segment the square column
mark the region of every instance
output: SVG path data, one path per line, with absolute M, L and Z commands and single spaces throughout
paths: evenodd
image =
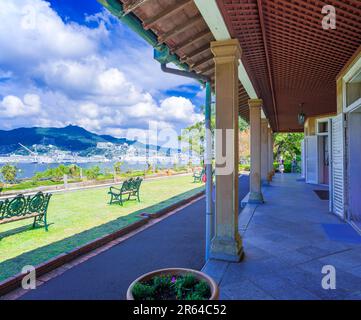
M 263 100 L 259 99 L 249 99 L 250 115 L 250 124 L 251 146 L 251 161 L 250 184 L 250 192 L 248 202 L 251 203 L 257 203 L 255 204 L 263 203 L 264 201 L 261 189 L 261 108 L 263 104 Z
M 233 39 L 229 40 L 211 42 L 211 49 L 214 56 L 215 66 L 216 114 L 216 137 L 215 141 L 216 163 L 216 180 L 215 213 L 216 217 L 215 230 L 215 236 L 212 241 L 211 246 L 210 258 L 234 262 L 240 261 L 243 254 L 242 241 L 238 229 L 239 204 L 238 193 L 238 172 L 239 154 L 238 150 L 239 130 L 238 124 L 239 110 L 239 101 L 238 97 L 239 89 L 238 69 L 241 50 L 238 40 Z
M 262 184 L 266 184 L 268 183 L 269 163 L 269 157 L 268 153 L 269 153 L 268 137 L 269 133 L 268 130 L 268 123 L 267 119 L 263 118 L 261 120 L 261 180 Z
M 272 178 L 274 170 L 273 164 L 274 162 L 274 156 L 273 149 L 274 147 L 273 132 L 271 128 L 268 128 L 268 145 L 269 149 L 268 153 L 269 159 L 269 173 L 272 180 Z

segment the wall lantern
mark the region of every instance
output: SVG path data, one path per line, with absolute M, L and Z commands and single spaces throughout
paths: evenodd
M 306 116 L 304 112 L 303 111 L 303 107 L 304 103 L 302 103 L 298 106 L 300 106 L 300 112 L 298 114 L 298 121 L 299 125 L 303 126 L 305 124 Z

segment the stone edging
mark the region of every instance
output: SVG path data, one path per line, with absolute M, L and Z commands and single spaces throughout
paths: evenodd
M 68 252 L 60 254 L 56 257 L 36 266 L 35 267 L 37 277 L 42 276 L 88 253 L 105 245 L 146 225 L 153 219 L 157 219 L 183 206 L 189 202 L 193 201 L 201 197 L 206 193 L 202 191 L 186 199 L 184 199 L 161 210 L 153 214 L 144 213 L 140 215 L 142 219 L 115 232 L 92 241 L 83 246 L 74 249 Z M 21 287 L 21 284 L 24 274 L 20 273 L 7 279 L 0 283 L 0 297 L 13 291 Z

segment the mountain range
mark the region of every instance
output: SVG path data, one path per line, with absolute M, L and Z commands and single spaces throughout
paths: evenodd
M 136 141 L 131 141 L 124 138 L 118 138 L 108 135 L 98 135 L 78 126 L 69 125 L 63 128 L 43 128 L 39 127 L 27 128 L 19 128 L 7 131 L 3 130 L 0 130 L 0 154 L 5 154 L 14 152 L 20 148 L 19 142 L 26 147 L 30 147 L 33 145 L 53 145 L 62 150 L 76 152 L 80 152 L 91 148 L 95 148 L 99 142 L 110 142 L 116 144 L 125 144 L 132 145 L 136 144 L 137 148 L 146 148 L 146 145 Z M 148 147 L 152 149 L 159 147 L 152 146 Z

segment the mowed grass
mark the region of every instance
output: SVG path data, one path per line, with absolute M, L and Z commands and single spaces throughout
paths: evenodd
M 36 265 L 55 257 L 60 254 L 70 251 L 91 241 L 122 228 L 141 219 L 138 215 L 144 212 L 151 213 L 187 198 L 203 190 L 203 185 L 193 183 L 192 176 L 178 176 L 143 182 L 141 189 L 141 202 L 133 201 L 126 202 L 123 207 L 117 204 L 109 205 L 108 188 L 99 188 L 58 194 L 54 194 L 50 202 L 48 213 L 49 230 L 47 233 L 44 228 L 31 229 L 33 219 L 29 219 L 0 226 L 0 281 L 20 272 L 24 265 Z

